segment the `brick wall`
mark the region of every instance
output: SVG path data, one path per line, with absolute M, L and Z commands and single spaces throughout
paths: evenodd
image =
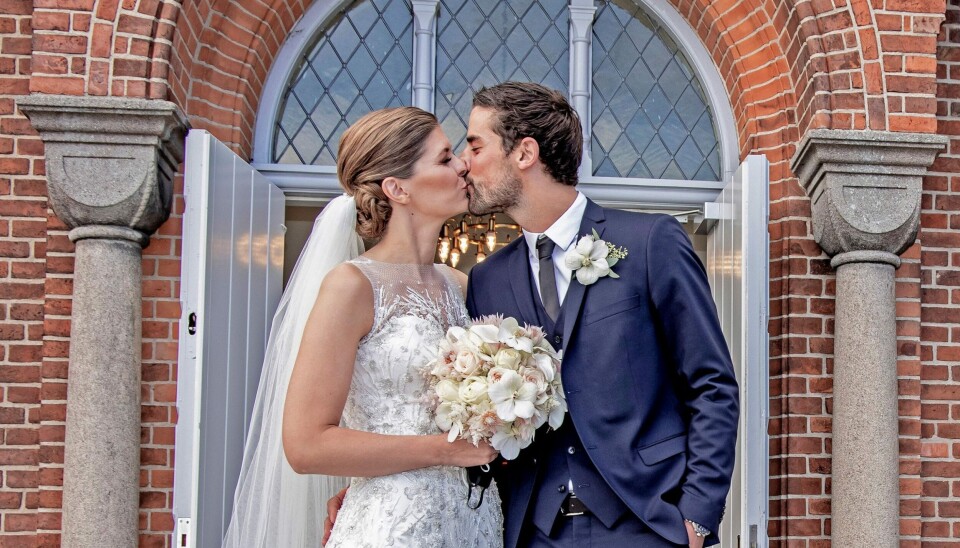
M 937 105 L 938 133 L 952 137 L 948 152 L 940 156 L 925 181 L 922 206 L 923 224 L 920 237 L 922 243 L 921 294 L 921 426 L 922 480 L 921 517 L 924 547 L 960 546 L 960 422 L 960 290 L 960 154 L 960 2 L 952 0 L 947 11 L 947 17 L 939 36 L 937 83 L 939 99 Z
M 169 62 L 175 25 L 181 3 L 173 0 L 113 0 L 96 2 L 92 0 L 37 0 L 34 4 L 33 72 L 29 91 L 40 93 L 80 95 L 107 95 L 164 99 L 168 97 Z
M 170 219 L 152 236 L 150 243 L 144 251 L 143 266 L 143 329 L 141 471 L 140 543 L 142 547 L 169 546 L 170 533 L 176 527 L 172 515 L 175 428 L 176 422 L 176 370 L 180 309 L 180 267 L 183 203 L 183 179 L 179 176 L 175 182 L 175 199 Z
M 24 0 L 8 0 L 0 10 L 0 530 L 4 547 L 32 546 L 38 501 L 38 450 L 41 353 L 43 344 L 47 205 L 41 144 L 26 119 L 16 111 L 14 97 L 27 93 L 29 85 L 32 27 L 31 2 Z

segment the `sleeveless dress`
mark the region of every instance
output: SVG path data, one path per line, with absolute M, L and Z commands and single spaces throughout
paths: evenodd
M 370 281 L 374 296 L 374 322 L 370 331 L 359 343 L 351 387 L 342 414 L 343 425 L 351 429 L 394 435 L 424 435 L 441 433 L 434 421 L 434 414 L 428 400 L 428 382 L 422 370 L 436 354 L 436 345 L 451 325 L 466 325 L 469 320 L 459 286 L 450 269 L 444 265 L 419 265 L 383 263 L 360 257 L 351 261 Z M 498 548 L 503 546 L 500 500 L 495 484 L 490 486 L 479 509 L 473 510 L 466 505 L 467 489 L 462 468 L 438 466 L 372 478 L 353 478 L 326 548 L 422 547 L 427 548 Z

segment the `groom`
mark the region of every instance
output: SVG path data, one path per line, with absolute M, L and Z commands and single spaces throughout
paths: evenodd
M 542 433 L 517 459 L 496 465 L 495 475 L 503 502 L 506 547 L 659 546 L 699 546 L 716 543 L 733 466 L 738 419 L 738 387 L 704 272 L 681 225 L 670 216 L 627 212 L 599 207 L 575 189 L 582 152 L 582 131 L 578 116 L 562 94 L 536 84 L 509 82 L 478 91 L 474 99 L 463 157 L 469 163 L 468 188 L 471 214 L 505 212 L 523 227 L 523 236 L 472 269 L 466 301 L 471 317 L 497 313 L 544 327 L 553 346 L 563 349 L 562 378 L 570 412 L 559 431 Z M 613 275 L 604 275 L 603 265 L 589 261 L 578 242 L 595 231 L 602 247 L 608 242 L 627 254 L 612 267 Z
M 715 544 L 733 469 L 739 409 L 737 384 L 704 271 L 682 227 L 672 217 L 601 208 L 575 189 L 583 142 L 579 118 L 562 94 L 536 84 L 509 82 L 479 91 L 474 99 L 463 157 L 469 164 L 470 212 L 476 215 L 504 211 L 523 227 L 523 235 L 471 270 L 466 304 L 472 317 L 497 313 L 544 327 L 553 346 L 563 350 L 562 379 L 570 412 L 558 432 L 539 431 L 536 440 L 514 460 L 492 465 L 503 504 L 506 548 L 666 547 L 681 546 L 698 547 Z M 578 252 L 577 242 L 596 231 L 601 247 L 608 242 L 627 255 L 612 267 L 613 276 Z M 327 534 L 338 509 L 340 494 L 328 502 Z

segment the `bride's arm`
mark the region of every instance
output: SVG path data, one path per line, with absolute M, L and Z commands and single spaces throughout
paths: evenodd
M 351 382 L 358 345 L 362 337 L 368 333 L 373 323 L 373 294 L 370 284 L 356 266 L 345 264 L 334 269 L 325 277 L 307 323 L 288 389 L 283 421 L 283 443 L 285 454 L 292 468 L 299 473 L 368 477 L 391 474 L 413 469 L 439 465 L 470 466 L 484 464 L 494 459 L 496 452 L 483 443 L 479 449 L 465 441 L 447 442 L 445 435 L 412 436 L 384 435 L 341 428 L 339 424 Z

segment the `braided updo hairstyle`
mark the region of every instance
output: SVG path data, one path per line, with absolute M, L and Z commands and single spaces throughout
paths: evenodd
M 381 236 L 391 216 L 392 208 L 381 186 L 382 181 L 388 177 L 407 178 L 412 176 L 415 163 L 421 157 L 425 143 L 431 132 L 440 125 L 434 115 L 416 107 L 398 107 L 373 111 L 363 116 L 344 132 L 339 145 L 337 171 L 340 183 L 347 193 L 355 197 L 357 209 L 357 232 L 362 238 L 373 239 Z

